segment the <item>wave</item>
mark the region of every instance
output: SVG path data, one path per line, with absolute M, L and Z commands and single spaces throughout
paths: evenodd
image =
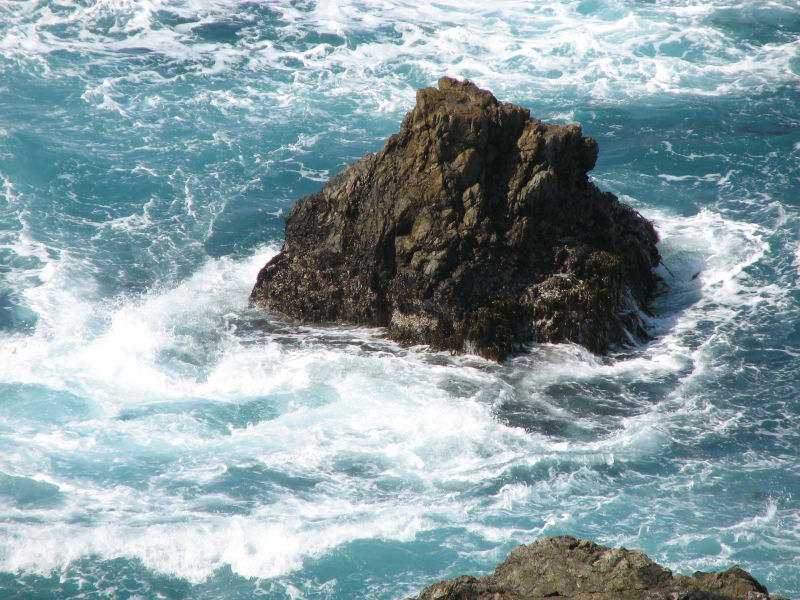
M 39 319 L 35 333 L 6 336 L 0 350 L 0 375 L 6 400 L 0 413 L 6 428 L 0 471 L 18 479 L 0 490 L 6 540 L 0 560 L 3 571 L 49 572 L 88 556 L 137 558 L 145 567 L 200 583 L 226 565 L 242 577 L 284 577 L 312 559 L 361 538 L 404 541 L 454 525 L 498 545 L 576 529 L 608 542 L 608 519 L 618 522 L 611 530 L 649 527 L 651 508 L 634 508 L 640 488 L 659 508 L 659 521 L 674 523 L 659 552 L 669 563 L 696 533 L 678 517 L 694 501 L 671 496 L 670 489 L 701 488 L 718 472 L 735 473 L 738 458 L 685 457 L 683 446 L 716 439 L 741 423 L 741 409 L 714 395 L 715 382 L 734 371 L 717 360 L 731 351 L 726 334 L 751 318 L 759 302 L 781 307 L 781 288 L 763 289 L 745 275 L 747 267 L 764 261 L 768 250 L 759 227 L 731 221 L 709 210 L 690 218 L 656 215 L 664 257 L 676 279 L 661 269 L 668 284 L 654 306 L 655 342 L 617 356 L 598 358 L 575 346 L 535 345 L 504 367 L 469 356 L 458 357 L 398 346 L 372 328 L 301 326 L 267 317 L 247 307 L 246 298 L 257 271 L 277 250 L 268 246 L 244 260 L 212 259 L 181 285 L 105 305 L 78 299 L 85 282 L 66 277 L 69 256 L 40 267 L 51 274 L 26 294 Z M 733 534 L 724 526 L 706 534 L 729 550 L 677 564 L 723 564 L 743 535 L 785 538 L 775 519 L 749 518 Z M 651 478 L 647 465 L 664 458 L 681 470 Z M 785 509 L 775 508 L 782 524 L 792 517 Z M 34 489 L 28 496 L 7 490 Z
M 6 25 L 0 33 L 5 69 L 24 68 L 48 77 L 65 69 L 83 78 L 87 69 L 101 66 L 109 71 L 100 85 L 87 84 L 83 99 L 99 108 L 129 118 L 127 84 L 141 86 L 236 74 L 243 83 L 223 90 L 206 90 L 207 100 L 220 110 L 253 112 L 258 107 L 281 107 L 312 114 L 320 81 L 325 81 L 323 96 L 357 103 L 368 109 L 396 113 L 413 105 L 414 89 L 433 82 L 442 74 L 469 78 L 510 99 L 554 97 L 616 103 L 644 97 L 657 104 L 672 96 L 745 96 L 798 84 L 796 36 L 800 28 L 793 1 L 758 3 L 746 8 L 730 0 L 707 2 L 663 2 L 634 6 L 618 0 L 588 0 L 576 3 L 547 2 L 521 8 L 517 2 L 442 2 L 430 5 L 402 3 L 377 5 L 358 2 L 236 2 L 232 1 L 165 3 L 140 0 L 122 3 L 108 0 L 85 5 L 7 2 L 2 10 Z M 266 77 L 272 85 L 250 87 L 254 80 Z M 63 56 L 80 56 L 80 66 L 64 60 Z M 158 103 L 159 95 L 146 100 Z

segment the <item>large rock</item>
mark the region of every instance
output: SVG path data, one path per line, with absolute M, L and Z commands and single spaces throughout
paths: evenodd
M 769 596 L 767 589 L 746 572 L 735 566 L 723 572 L 715 573 L 696 572 L 693 576 L 672 575 L 671 571 L 655 563 L 639 550 L 612 549 L 568 536 L 550 538 L 544 537 L 530 545 L 516 547 L 494 573 L 482 578 L 464 576 L 435 584 L 423 590 L 417 600 L 534 600 L 557 597 L 562 597 L 574 600 L 720 600 L 736 598 L 750 600 L 777 600 L 780 596 Z
M 587 177 L 599 154 L 595 140 L 583 137 L 579 125 L 551 125 L 531 118 L 528 109 L 497 101 L 492 94 L 469 83 L 442 77 L 438 87 L 418 90 L 416 106 L 377 155 L 368 154 L 328 181 L 321 192 L 301 198 L 287 215 L 284 249 L 260 271 L 251 299 L 269 310 L 306 322 L 341 322 L 388 327 L 389 336 L 402 342 L 431 344 L 435 349 L 468 350 L 501 361 L 520 341 L 575 342 L 597 353 L 647 338 L 640 317 L 658 281 L 651 269 L 658 264 L 657 235 L 649 222 L 610 193 L 602 193 Z

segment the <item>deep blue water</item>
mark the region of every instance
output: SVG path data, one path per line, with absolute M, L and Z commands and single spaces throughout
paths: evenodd
M 563 533 L 642 550 L 680 573 L 742 565 L 776 593 L 800 599 L 800 8 L 796 1 L 591 0 L 568 2 L 339 2 L 199 0 L 0 0 L 0 598 L 367 598 L 400 600 L 445 577 L 489 572 L 516 544 Z M 292 203 L 395 133 L 417 90 L 444 75 L 469 79 L 550 122 L 577 122 L 601 144 L 594 180 L 654 221 L 662 239 L 664 285 L 653 305 L 653 343 L 599 358 L 575 346 L 536 346 L 504 365 L 395 345 L 378 330 L 330 326 L 302 327 L 247 308 L 247 298 L 259 269 L 281 246 L 284 216 Z

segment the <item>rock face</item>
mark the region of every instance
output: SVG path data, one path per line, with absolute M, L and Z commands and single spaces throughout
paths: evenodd
M 530 600 L 557 597 L 564 597 L 573 600 L 719 600 L 739 598 L 749 600 L 776 600 L 781 597 L 767 594 L 767 589 L 746 572 L 735 566 L 723 572 L 715 573 L 696 572 L 693 576 L 672 575 L 671 571 L 656 564 L 640 550 L 612 549 L 568 536 L 550 538 L 544 537 L 530 545 L 516 547 L 494 573 L 480 579 L 464 576 L 435 584 L 423 590 L 417 600 Z
M 497 101 L 491 93 L 468 83 L 443 77 L 438 87 L 418 90 L 416 106 L 377 155 L 368 154 L 329 180 L 320 192 L 300 199 L 287 216 L 284 248 L 260 272 L 250 299 L 264 308 L 305 322 L 341 322 L 388 327 L 390 337 L 403 342 L 429 344 L 435 349 L 475 352 L 500 361 L 521 341 L 576 342 L 597 353 L 647 337 L 639 318 L 658 282 L 651 269 L 658 264 L 657 235 L 651 223 L 611 194 L 601 192 L 587 177 L 599 154 L 595 140 L 583 137 L 579 125 L 552 125 L 531 118 L 528 109 Z

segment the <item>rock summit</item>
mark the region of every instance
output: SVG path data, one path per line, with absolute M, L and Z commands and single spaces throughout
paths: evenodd
M 734 566 L 723 572 L 711 573 L 696 572 L 693 576 L 677 575 L 652 561 L 641 550 L 613 549 L 569 536 L 543 537 L 528 546 L 519 546 L 512 550 L 507 559 L 497 567 L 494 573 L 482 578 L 463 576 L 435 584 L 423 590 L 417 600 L 535 600 L 558 597 L 574 600 L 779 600 L 780 596 L 768 594 L 767 589 L 744 570 Z
M 647 338 L 641 316 L 659 280 L 652 270 L 658 264 L 657 235 L 651 223 L 610 193 L 600 191 L 587 177 L 598 156 L 597 142 L 582 135 L 580 126 L 548 124 L 530 117 L 529 110 L 501 101 L 469 82 L 442 77 L 438 87 L 418 90 L 416 105 L 378 154 L 368 154 L 329 180 L 321 191 L 298 200 L 286 218 L 285 242 L 281 252 L 260 271 L 250 299 L 266 309 L 305 322 L 335 322 L 387 327 L 390 338 L 443 350 L 474 352 L 501 361 L 522 342 L 577 342 L 597 354 Z

